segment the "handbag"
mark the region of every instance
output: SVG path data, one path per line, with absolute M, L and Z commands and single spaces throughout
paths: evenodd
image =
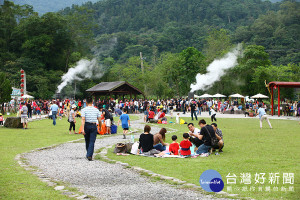
M 130 143 L 117 143 L 114 150 L 114 153 L 130 153 L 132 148 L 132 145 L 134 144 Z
M 212 137 L 211 134 L 207 128 L 205 126 L 205 128 L 209 134 L 211 139 L 211 144 L 212 148 L 213 146 L 217 146 L 219 141 L 216 137 Z
M 115 146 L 114 153 L 126 153 L 126 144 L 124 143 L 117 143 Z

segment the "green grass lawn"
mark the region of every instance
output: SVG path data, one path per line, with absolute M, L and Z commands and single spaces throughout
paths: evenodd
M 47 184 L 42 182 L 35 176 L 21 167 L 14 158 L 18 154 L 26 152 L 36 148 L 44 147 L 62 143 L 84 137 L 81 135 L 69 135 L 69 124 L 66 118 L 61 119 L 63 120 L 57 120 L 57 126 L 52 126 L 52 120 L 47 119 L 39 121 L 29 122 L 27 130 L 19 129 L 10 129 L 0 126 L 0 195 L 0 199 L 35 199 L 39 200 L 43 199 L 71 199 L 66 196 L 59 193 L 61 192 L 55 191 L 52 187 L 48 187 Z M 76 132 L 78 132 L 81 123 L 81 119 L 76 119 Z M 138 119 L 138 116 L 130 115 L 130 119 L 134 120 Z M 118 126 L 118 133 L 122 133 L 122 128 Z M 119 118 L 115 118 L 116 123 Z M 102 137 L 98 136 L 98 140 Z
M 46 183 L 41 182 L 38 178 L 22 168 L 14 159 L 17 154 L 26 152 L 36 148 L 43 147 L 63 143 L 67 141 L 74 140 L 82 137 L 82 135 L 69 135 L 68 130 L 69 124 L 65 118 L 62 120 L 58 120 L 57 125 L 53 126 L 51 120 L 44 120 L 32 122 L 29 122 L 27 130 L 19 129 L 11 129 L 0 127 L 0 172 L 0 199 L 71 199 L 66 196 L 60 194 L 60 192 L 56 191 L 52 188 L 47 186 Z
M 202 172 L 209 169 L 217 170 L 222 176 L 225 186 L 223 191 L 227 191 L 231 187 L 232 191 L 228 191 L 228 193 L 238 194 L 242 197 L 249 197 L 257 199 L 299 199 L 300 193 L 300 155 L 299 151 L 300 143 L 300 126 L 298 121 L 278 120 L 270 120 L 274 129 L 269 129 L 265 121 L 262 130 L 259 129 L 259 119 L 222 119 L 218 118 L 218 127 L 222 129 L 224 136 L 224 152 L 220 155 L 214 155 L 204 158 L 188 158 L 186 159 L 141 157 L 132 155 L 130 156 L 117 156 L 110 151 L 107 155 L 112 159 L 128 163 L 132 166 L 138 166 L 163 175 L 175 177 L 185 181 L 199 185 L 199 178 Z M 167 142 L 171 144 L 171 136 L 175 133 L 178 137 L 178 142 L 182 141 L 182 134 L 188 130 L 186 125 L 169 124 L 158 126 L 175 128 L 179 132 L 167 134 Z M 283 184 L 283 173 L 294 173 L 294 184 Z M 251 184 L 245 184 L 241 183 L 241 173 L 251 173 Z M 255 173 L 265 173 L 265 177 L 264 184 L 255 184 Z M 279 184 L 269 184 L 270 173 L 279 173 Z M 236 174 L 236 184 L 227 184 L 227 180 L 226 176 Z M 290 187 L 294 187 L 294 192 L 290 191 Z M 280 191 L 286 187 L 287 192 Z M 186 121 L 190 122 L 190 118 L 185 118 Z M 261 192 L 259 186 L 263 190 Z M 229 181 L 233 179 L 228 178 Z

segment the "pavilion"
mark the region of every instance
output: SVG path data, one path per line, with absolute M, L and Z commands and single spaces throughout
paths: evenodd
M 137 88 L 133 86 L 125 81 L 118 81 L 114 82 L 102 82 L 92 87 L 87 90 L 86 91 L 92 94 L 96 98 L 99 96 L 103 96 L 111 98 L 113 97 L 117 100 L 118 96 L 122 96 L 123 100 L 125 95 L 130 95 L 130 99 L 132 99 L 132 96 L 134 96 L 136 100 L 136 96 L 139 95 L 143 95 L 144 99 L 145 97 L 144 93 Z
M 274 115 L 274 102 L 273 93 L 273 89 L 278 89 L 278 116 L 280 116 L 280 88 L 300 88 L 300 82 L 271 82 L 266 86 L 271 89 L 271 114 Z

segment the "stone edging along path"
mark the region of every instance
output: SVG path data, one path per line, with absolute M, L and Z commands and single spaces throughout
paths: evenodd
M 49 147 L 38 148 L 29 152 L 17 155 L 16 159 L 20 165 L 33 174 L 38 176 L 42 181 L 47 183 L 49 187 L 54 187 L 55 190 L 60 190 L 65 195 L 78 199 L 98 198 L 105 199 L 142 199 L 141 194 L 146 194 L 149 198 L 153 193 L 152 199 L 160 198 L 165 199 L 184 199 L 187 197 L 193 199 L 212 199 L 225 196 L 226 198 L 236 196 L 236 194 L 229 194 L 225 192 L 220 192 L 218 196 L 207 195 L 200 191 L 201 187 L 194 184 L 187 183 L 184 181 L 171 177 L 164 176 L 135 166 L 129 166 L 129 164 L 109 159 L 106 155 L 108 149 L 118 142 L 123 141 L 120 135 L 109 137 L 105 137 L 98 139 L 98 143 L 103 143 L 106 141 L 111 144 L 101 144 L 105 145 L 100 148 L 95 146 L 96 149 L 102 149 L 98 154 L 102 159 L 89 162 L 83 159 L 77 157 L 71 152 L 71 154 L 61 160 L 55 160 L 56 156 L 51 157 L 53 152 L 56 153 L 66 153 L 62 150 L 72 151 L 84 146 L 84 144 L 80 143 L 83 139 L 74 140 L 60 145 L 53 145 Z M 108 168 L 113 168 L 113 173 L 108 170 L 107 173 L 112 173 L 111 177 L 109 175 L 99 175 L 95 181 L 95 188 L 96 192 L 92 190 L 90 191 L 86 190 L 85 182 L 80 183 L 69 177 L 65 178 L 63 174 L 56 174 L 56 172 L 67 167 L 71 167 L 70 170 L 74 170 L 71 175 L 76 174 L 75 179 L 81 179 L 85 177 L 81 177 L 84 172 L 76 172 L 76 166 L 72 167 L 75 163 L 81 165 L 85 168 L 91 167 L 96 173 L 90 176 L 95 176 Z M 137 129 L 141 129 L 144 126 L 139 119 L 136 122 L 132 121 L 132 126 Z M 40 166 L 38 156 L 45 158 L 45 154 L 50 161 Z M 120 181 L 116 176 L 125 177 L 125 188 L 124 184 L 118 185 Z M 152 177 L 156 180 L 166 180 L 153 183 L 150 181 L 148 177 Z M 160 188 L 165 188 L 162 194 L 155 194 Z M 80 191 L 75 192 L 68 189 L 69 184 L 71 188 L 76 188 Z M 50 169 L 49 162 L 54 164 L 53 165 L 55 173 Z M 108 182 L 106 187 L 102 185 L 97 185 L 99 181 L 104 183 Z M 110 194 L 110 192 L 118 193 L 117 185 L 120 189 L 120 195 L 116 194 Z M 71 160 L 67 163 L 63 162 L 71 156 L 72 156 Z M 176 196 L 161 196 L 165 194 L 172 195 L 174 192 Z M 84 147 L 80 151 L 84 156 Z M 116 182 L 109 183 L 111 178 Z M 148 188 L 141 188 L 144 184 Z M 142 190 L 149 190 L 147 194 Z M 156 128 L 155 132 L 160 129 L 157 126 Z M 151 125 L 152 129 L 155 129 L 155 126 Z M 96 169 L 101 167 L 102 165 L 104 169 Z M 117 184 L 116 189 L 115 186 L 110 184 Z M 127 191 L 129 187 L 132 192 Z M 117 174 L 113 174 L 116 170 Z M 104 191 L 100 193 L 98 190 Z M 165 184 L 166 181 L 170 184 Z M 177 130 L 173 129 L 172 132 Z M 82 184 L 84 189 L 81 188 Z

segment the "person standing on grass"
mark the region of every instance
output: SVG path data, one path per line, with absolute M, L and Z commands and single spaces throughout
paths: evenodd
M 210 106 L 211 118 L 212 123 L 214 119 L 216 121 L 217 121 L 215 115 L 216 117 L 216 111 L 211 107 Z
M 196 111 L 197 109 L 197 105 L 195 101 L 193 99 L 190 104 L 191 117 L 193 121 L 193 114 L 195 116 L 196 120 L 198 120 L 197 117 Z
M 257 111 L 258 114 L 260 119 L 260 127 L 262 130 L 262 121 L 265 120 L 268 122 L 270 128 L 272 129 L 272 126 L 268 118 L 264 108 L 262 108 L 262 104 L 260 104 L 258 105 L 259 109 Z
M 72 110 L 70 111 L 70 115 L 68 116 L 68 120 L 70 124 L 69 130 L 69 134 L 72 134 L 71 131 L 73 127 L 73 133 L 76 134 L 75 131 L 75 122 L 76 124 L 75 115 L 76 105 L 72 105 Z
M 52 112 L 53 125 L 55 126 L 56 124 L 56 116 L 59 108 L 54 99 L 52 103 L 52 104 L 50 108 L 50 109 Z
M 130 124 L 130 119 L 126 109 L 124 109 L 123 114 L 122 113 L 118 122 L 118 127 L 121 120 L 122 123 L 123 133 L 123 139 L 126 139 L 126 135 L 128 132 Z
M 27 129 L 28 119 L 28 109 L 24 102 L 22 102 L 21 105 L 20 112 L 19 110 L 21 118 L 21 122 L 23 125 L 23 129 Z
M 92 159 L 94 151 L 94 143 L 95 143 L 98 131 L 97 130 L 97 120 L 99 124 L 99 126 L 100 128 L 102 124 L 101 119 L 101 115 L 99 110 L 93 106 L 93 103 L 92 98 L 87 98 L 87 107 L 82 110 L 82 120 L 81 122 L 83 127 L 84 127 L 82 135 L 83 134 L 84 135 L 86 147 L 87 155 L 86 153 L 86 158 L 90 161 L 94 160 Z

